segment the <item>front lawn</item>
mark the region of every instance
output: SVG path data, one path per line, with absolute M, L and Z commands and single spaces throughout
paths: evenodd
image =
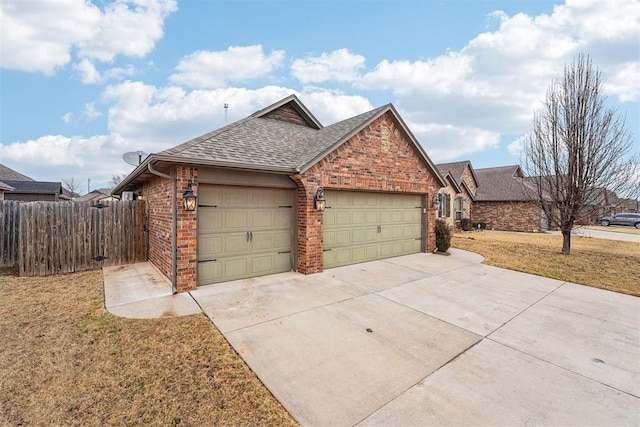
M 567 256 L 561 254 L 562 236 L 540 233 L 522 233 L 491 231 L 456 232 L 452 239 L 452 247 L 476 252 L 485 257 L 485 263 L 490 265 L 552 278 L 633 295 L 640 296 L 640 244 L 636 243 L 583 237 L 573 235 L 571 239 L 571 255 Z
M 208 319 L 202 314 L 187 317 L 150 320 L 134 320 L 115 317 L 104 310 L 101 272 L 89 272 L 38 278 L 19 278 L 0 268 L 0 335 L 2 339 L 0 351 L 0 425 L 15 426 L 19 425 L 42 426 L 46 425 L 111 426 L 138 425 L 165 426 L 244 425 L 296 425 L 291 417 L 249 369 Z

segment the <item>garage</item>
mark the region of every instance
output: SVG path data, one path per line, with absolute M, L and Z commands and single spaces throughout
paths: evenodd
M 198 208 L 197 285 L 203 285 L 288 271 L 292 268 L 293 215 L 294 193 L 292 189 L 213 185 L 203 185 L 199 187 Z
M 423 218 L 422 195 L 325 190 L 326 208 L 324 215 L 324 268 L 329 268 L 421 252 L 423 247 Z

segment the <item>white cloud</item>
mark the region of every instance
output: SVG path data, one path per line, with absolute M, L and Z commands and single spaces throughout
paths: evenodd
M 69 63 L 72 58 L 72 52 L 77 52 L 77 58 L 110 62 L 118 55 L 142 57 L 151 51 L 163 34 L 164 19 L 177 8 L 174 0 L 118 0 L 108 3 L 101 9 L 93 3 L 82 0 L 40 0 L 36 2 L 20 0 L 3 0 L 0 4 L 0 40 L 0 66 L 11 69 L 52 74 L 59 68 Z M 92 72 L 86 64 L 82 64 L 85 72 Z
M 511 142 L 507 147 L 510 154 L 516 157 L 520 157 L 524 148 L 524 145 L 527 137 L 528 136 L 524 135 Z
M 72 112 L 68 112 L 63 115 L 62 119 L 65 123 L 69 123 L 72 121 L 73 117 L 73 113 Z
M 84 114 L 89 120 L 93 120 L 94 119 L 102 116 L 103 114 L 95 108 L 95 103 L 88 103 L 86 104 L 85 105 L 85 109 Z
M 365 57 L 357 54 L 352 54 L 348 49 L 344 48 L 328 53 L 323 53 L 318 57 L 308 57 L 304 59 L 296 59 L 291 66 L 292 75 L 303 83 L 318 83 L 325 82 L 330 80 L 348 82 L 354 81 L 358 79 L 360 70 L 364 67 L 365 61 Z
M 95 136 L 89 138 L 75 137 L 68 137 L 60 135 L 48 135 L 36 139 L 23 142 L 16 142 L 6 145 L 0 145 L 0 153 L 2 158 L 16 162 L 45 163 L 50 166 L 71 166 L 84 167 L 95 158 L 97 153 L 101 150 L 109 138 L 103 135 Z
M 93 64 L 87 59 L 84 59 L 78 63 L 73 65 L 73 70 L 79 75 L 80 79 L 83 84 L 97 84 L 101 82 L 102 78 L 97 70 Z
M 100 73 L 92 62 L 86 59 L 84 59 L 78 63 L 73 64 L 72 68 L 78 75 L 82 83 L 87 85 L 92 84 L 100 84 L 110 80 L 121 80 L 126 76 L 130 76 L 135 73 L 135 69 L 131 64 L 126 67 L 116 67 L 107 69 L 102 75 Z
M 273 51 L 266 55 L 261 45 L 237 47 L 232 46 L 224 51 L 197 51 L 182 58 L 176 68 L 177 72 L 171 75 L 169 79 L 174 83 L 200 89 L 222 88 L 226 86 L 228 82 L 236 82 L 245 81 L 267 75 L 282 64 L 285 54 L 282 50 Z
M 412 131 L 433 161 L 438 162 L 443 162 L 463 157 L 463 156 L 497 147 L 499 143 L 500 137 L 498 133 L 479 128 L 469 127 L 458 127 L 448 124 L 425 124 L 421 123 L 407 122 L 408 126 Z

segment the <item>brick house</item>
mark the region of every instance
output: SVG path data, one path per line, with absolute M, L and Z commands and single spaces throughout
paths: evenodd
M 485 222 L 488 229 L 512 231 L 533 232 L 548 230 L 550 226 L 548 219 L 540 207 L 536 204 L 531 185 L 527 180 L 518 164 L 510 166 L 476 169 L 475 173 L 479 184 L 471 213 L 474 222 Z
M 474 170 L 470 162 L 465 160 L 458 162 L 438 164 L 436 166 L 441 174 L 445 179 L 447 186 L 441 189 L 438 196 L 440 203 L 438 213 L 439 218 L 445 220 L 450 227 L 455 227 L 460 228 L 461 219 L 471 219 L 471 207 L 475 199 L 478 187 L 478 181 Z
M 173 282 L 174 290 L 180 292 L 193 289 L 197 286 L 293 270 L 305 274 L 320 272 L 327 268 L 406 254 L 435 250 L 435 213 L 430 201 L 446 183 L 391 103 L 324 128 L 298 98 L 292 95 L 238 121 L 147 158 L 113 190 L 113 195 L 130 190 L 147 201 L 148 217 L 149 260 Z M 182 205 L 184 192 L 189 190 L 197 196 L 197 209 L 188 212 Z

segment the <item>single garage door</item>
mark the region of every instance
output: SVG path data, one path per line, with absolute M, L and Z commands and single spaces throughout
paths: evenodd
M 211 185 L 204 184 L 198 188 L 198 285 L 202 285 L 287 271 L 291 270 L 291 259 L 293 211 L 293 191 L 288 189 Z
M 326 208 L 324 215 L 324 267 L 328 268 L 420 252 L 422 248 L 422 195 L 393 194 L 361 192 L 333 191 L 325 190 Z

